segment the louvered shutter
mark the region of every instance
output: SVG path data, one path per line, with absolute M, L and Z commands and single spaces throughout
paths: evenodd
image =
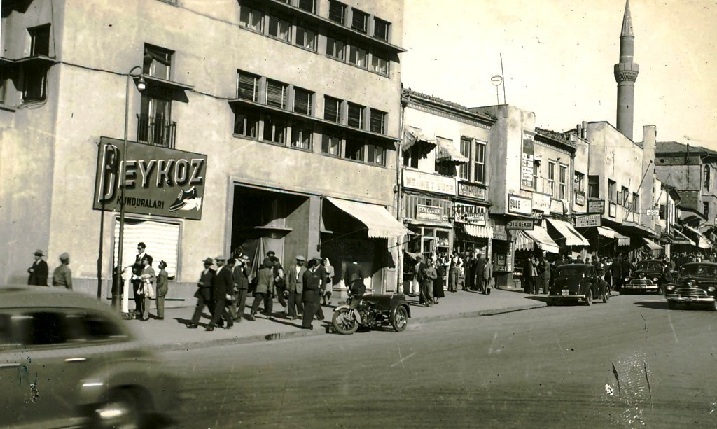
M 267 105 L 269 105 L 281 108 L 285 108 L 285 100 L 286 96 L 285 89 L 285 85 L 282 83 L 274 81 L 267 81 Z
M 258 78 L 254 75 L 246 73 L 239 73 L 238 78 L 238 90 L 237 97 L 243 99 L 254 101 L 256 101 L 257 95 L 258 82 Z
M 153 267 L 157 273 L 160 259 L 168 263 L 166 270 L 170 277 L 176 276 L 178 259 L 180 224 L 132 219 L 125 219 L 123 242 L 124 242 L 122 263 L 125 267 L 133 264 L 137 254 L 137 244 L 142 241 L 147 245 L 146 253 L 153 257 Z M 119 237 L 119 222 L 116 221 L 114 235 L 114 260 L 117 264 Z

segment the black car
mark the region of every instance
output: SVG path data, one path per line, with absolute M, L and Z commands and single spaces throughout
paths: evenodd
M 717 263 L 705 262 L 685 263 L 680 269 L 676 281 L 665 284 L 666 294 L 666 298 L 670 309 L 675 309 L 678 304 L 695 305 L 703 305 L 708 307 L 713 310 L 717 310 Z
M 603 276 L 599 273 L 593 265 L 585 264 L 569 264 L 559 266 L 554 269 L 552 275 L 552 283 L 547 301 L 547 305 L 553 305 L 559 302 L 571 301 L 574 302 L 582 302 L 589 306 L 594 299 L 600 299 L 604 302 L 608 301 L 610 294 L 608 284 L 604 281 Z
M 620 291 L 622 294 L 633 292 L 655 292 L 662 295 L 663 290 L 662 286 L 664 281 L 663 275 L 664 265 L 662 261 L 657 259 L 650 259 L 637 262 L 635 269 L 631 275 L 627 277 Z

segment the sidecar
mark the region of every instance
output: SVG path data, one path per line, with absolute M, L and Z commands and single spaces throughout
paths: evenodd
M 403 294 L 386 294 L 384 295 L 364 295 L 358 303 L 348 303 L 338 306 L 334 311 L 332 323 L 336 332 L 345 335 L 349 335 L 355 332 L 359 326 L 370 329 L 390 324 L 398 333 L 406 329 L 410 315 L 410 308 Z
M 390 323 L 397 332 L 404 331 L 410 317 L 410 307 L 405 299 L 405 294 L 384 294 L 382 295 L 366 295 L 362 297 L 363 303 L 371 307 L 375 312 L 377 321 L 381 320 L 385 323 Z

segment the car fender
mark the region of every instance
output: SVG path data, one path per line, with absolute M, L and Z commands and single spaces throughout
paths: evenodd
M 354 316 L 359 324 L 363 323 L 362 322 L 362 319 L 359 311 L 347 304 L 341 304 L 334 309 L 334 312 L 337 312 L 343 309 L 347 309 L 353 312 Z

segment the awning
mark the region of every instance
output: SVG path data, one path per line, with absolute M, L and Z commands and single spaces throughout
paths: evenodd
M 651 240 L 647 238 L 643 237 L 642 239 L 647 247 L 654 251 L 660 250 L 663 248 L 662 247 Z
M 376 205 L 338 199 L 329 197 L 328 200 L 338 208 L 363 223 L 368 229 L 368 236 L 372 238 L 394 238 L 400 235 L 409 233 L 408 229 L 395 219 L 384 207 Z
M 589 246 L 589 241 L 579 233 L 572 225 L 567 222 L 561 220 L 548 218 L 548 222 L 564 237 L 566 246 Z
M 608 227 L 598 226 L 597 229 L 598 234 L 604 237 L 612 239 L 616 239 L 618 246 L 630 246 L 630 238 L 621 234 L 614 230 Z
M 675 239 L 672 243 L 673 244 L 678 244 L 676 245 L 683 244 L 695 246 L 697 244 L 685 235 L 679 230 L 673 228 L 672 231 L 674 235 Z
M 465 163 L 470 160 L 465 156 L 460 153 L 459 149 L 455 147 L 453 140 L 448 139 L 440 137 L 436 137 L 437 143 L 436 161 L 444 161 L 460 163 Z
M 416 142 L 424 142 L 435 145 L 436 143 L 435 139 L 429 138 L 423 133 L 421 129 L 416 127 L 410 126 L 406 126 L 404 130 L 404 135 L 402 145 L 402 150 L 407 150 L 411 148 Z
M 465 224 L 463 226 L 466 233 L 471 236 L 479 238 L 486 238 L 493 239 L 493 227 Z
M 538 246 L 543 250 L 547 252 L 554 253 L 559 253 L 559 247 L 551 238 L 545 228 L 536 225 L 533 230 L 526 230 L 524 231 L 529 237 L 533 239 Z
M 515 250 L 519 250 L 528 251 L 532 250 L 534 246 L 534 240 L 528 236 L 525 232 L 518 230 L 514 231 L 514 242 Z
M 708 239 L 700 232 L 698 230 L 687 225 L 683 225 L 683 228 L 690 232 L 695 236 L 697 243 L 697 247 L 704 249 L 708 249 L 712 247 L 712 242 Z

